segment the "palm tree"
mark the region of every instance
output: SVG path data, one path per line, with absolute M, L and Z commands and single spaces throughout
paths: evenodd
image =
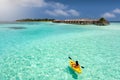
M 106 19 L 102 17 L 103 18 L 100 18 L 98 22 L 100 26 L 101 25 L 108 25 L 109 23 Z
M 102 18 L 99 19 L 99 22 L 106 22 L 106 19 L 102 17 Z

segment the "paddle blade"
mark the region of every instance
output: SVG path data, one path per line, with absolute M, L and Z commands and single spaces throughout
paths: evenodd
M 72 60 L 71 56 L 70 58 L 69 56 L 68 58 Z
M 80 67 L 84 69 L 84 67 L 82 66 Z

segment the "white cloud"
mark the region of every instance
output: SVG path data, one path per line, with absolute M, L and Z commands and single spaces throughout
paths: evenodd
M 12 20 L 21 16 L 25 16 L 28 12 L 27 12 L 29 9 L 29 7 L 43 7 L 47 5 L 47 3 L 43 0 L 0 0 L 0 20 Z
M 116 17 L 115 14 L 107 12 L 103 14 L 102 17 L 109 18 L 115 18 Z
M 71 15 L 75 16 L 79 16 L 80 15 L 79 12 L 73 9 L 71 9 L 68 11 Z
M 13 2 L 9 0 L 0 0 L 0 20 L 7 20 L 12 18 L 16 16 L 16 15 L 19 16 L 18 13 L 19 15 L 21 11 L 20 7 L 16 6 L 17 5 Z
M 107 12 L 102 15 L 101 17 L 110 18 L 114 18 L 118 15 L 115 14 L 120 14 L 120 9 L 118 8 L 115 9 L 110 12 Z
M 61 9 L 56 9 L 52 11 L 48 10 L 46 10 L 46 13 L 53 16 L 69 16 L 69 14 L 65 11 Z
M 30 6 L 30 7 L 43 7 L 48 4 L 44 0 L 20 0 L 19 1 L 17 0 L 18 3 L 20 3 L 21 6 L 26 7 L 28 6 L 29 7 Z M 19 2 L 20 1 L 20 2 Z
M 116 13 L 120 14 L 120 9 L 118 8 L 117 8 L 112 11 L 115 13 Z
M 52 3 L 48 3 L 49 6 L 54 8 L 57 9 L 66 9 L 68 6 L 61 3 L 55 2 L 57 3 L 53 2 Z
M 36 7 L 34 6 L 41 7 L 43 6 L 47 3 L 43 0 L 1 0 L 0 3 L 0 4 L 4 4 L 2 5 L 7 6 L 6 4 L 12 5 L 18 7 L 25 7 L 29 6 Z M 9 7 L 11 7 L 10 5 Z
M 45 13 L 53 16 L 79 16 L 80 15 L 79 12 L 73 9 L 68 9 L 68 6 L 61 3 L 49 3 L 49 6 L 53 9 L 51 10 L 46 10 Z
M 53 16 L 79 16 L 80 15 L 78 11 L 77 13 L 77 11 L 72 9 L 70 10 L 57 9 L 53 9 L 55 10 L 46 10 L 45 13 L 46 13 Z
M 0 20 L 12 20 L 18 18 L 20 18 L 20 16 L 24 17 L 24 16 L 28 15 L 26 16 L 30 15 L 30 11 L 32 8 L 30 7 L 36 7 L 43 8 L 47 9 L 45 8 L 49 7 L 48 10 L 45 11 L 45 13 L 46 13 L 53 16 L 71 16 L 69 15 L 74 16 L 78 16 L 79 14 L 76 10 L 70 9 L 68 9 L 68 6 L 58 2 L 47 2 L 44 0 L 0 0 Z M 41 12 L 44 13 L 44 11 Z
M 14 9 L 24 7 L 42 7 L 46 5 L 46 2 L 43 0 L 0 0 L 0 12 L 1 10 Z

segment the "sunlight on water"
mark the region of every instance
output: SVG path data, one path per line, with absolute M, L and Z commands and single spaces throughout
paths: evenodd
M 42 23 L 32 22 L 30 23 L 24 23 L 4 24 L 0 24 L 0 80 L 76 80 L 109 80 L 119 80 L 120 78 L 120 62 L 120 53 L 119 55 L 120 49 L 120 23 L 111 23 L 111 25 L 107 26 L 82 25 L 63 24 L 49 23 Z M 74 60 L 78 60 L 80 64 L 81 65 L 85 67 L 82 74 L 78 74 L 73 71 L 69 66 L 69 61 L 68 56 L 71 56 Z

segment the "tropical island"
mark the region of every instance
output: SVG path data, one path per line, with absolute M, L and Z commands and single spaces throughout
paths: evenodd
M 29 18 L 25 19 L 15 20 L 18 22 L 38 22 L 45 21 L 46 22 L 56 20 L 54 19 L 50 19 L 46 18 L 40 19 L 32 19 Z
M 87 25 L 92 24 L 102 26 L 108 25 L 109 23 L 105 18 L 95 19 L 84 19 L 86 18 L 82 19 L 70 19 L 62 20 L 50 19 L 46 18 L 44 19 L 27 19 L 15 20 L 18 22 L 44 22 L 42 21 L 46 22 L 51 21 L 49 22 L 57 23 L 61 23 L 74 24 Z

